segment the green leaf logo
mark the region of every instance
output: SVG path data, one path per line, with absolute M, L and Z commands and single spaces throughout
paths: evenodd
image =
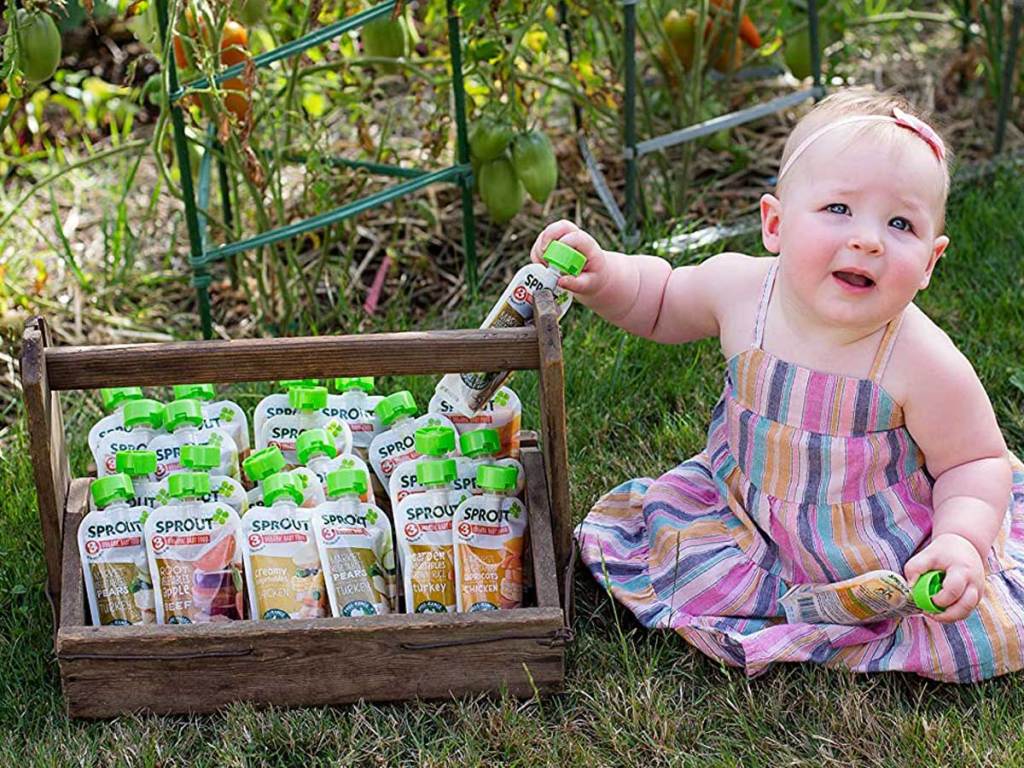
M 355 467 L 355 461 L 350 458 L 346 458 L 341 461 L 340 466 L 342 468 L 351 468 Z
M 229 517 L 228 513 L 222 509 L 218 509 L 212 516 L 213 521 L 219 524 L 223 524 L 226 523 Z
M 169 491 L 166 489 L 160 489 L 155 496 L 156 503 L 160 505 L 164 505 L 168 503 L 170 499 Z
M 226 480 L 221 483 L 221 484 L 217 490 L 218 494 L 225 497 L 230 497 L 233 493 L 234 489 L 232 485 Z
M 220 412 L 218 416 L 219 420 L 224 422 L 229 423 L 233 421 L 235 416 L 234 412 L 228 407 L 223 407 Z
M 335 438 L 341 433 L 342 429 L 339 423 L 335 421 L 330 421 L 324 429 L 331 435 L 331 437 Z
M 441 423 L 439 419 L 435 418 L 430 418 L 426 421 L 428 426 L 433 426 L 440 425 Z
M 371 509 L 366 512 L 366 519 L 371 525 L 375 524 L 378 518 L 376 511 Z
M 141 513 L 139 519 L 139 523 L 144 525 L 150 514 L 150 510 L 147 509 Z
M 520 516 L 520 511 L 518 505 L 511 507 L 509 511 L 509 516 L 517 520 Z
M 304 490 L 308 486 L 309 482 L 309 478 L 307 474 L 302 473 L 294 475 L 295 478 L 296 476 L 300 485 Z
M 506 406 L 509 402 L 510 399 L 508 393 L 504 391 L 499 391 L 494 397 L 493 399 L 496 404 L 500 406 Z
M 209 444 L 213 446 L 220 446 L 223 441 L 222 435 L 216 432 L 215 432 L 209 436 Z

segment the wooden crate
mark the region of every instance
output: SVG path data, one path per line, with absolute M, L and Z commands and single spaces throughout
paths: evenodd
M 545 290 L 536 295 L 535 328 L 384 334 L 353 336 L 74 347 L 52 347 L 45 322 L 36 317 L 26 326 L 21 365 L 48 575 L 47 592 L 53 610 L 56 651 L 68 715 L 97 719 L 140 710 L 162 713 L 208 712 L 238 700 L 283 706 L 339 704 L 362 699 L 380 701 L 506 691 L 518 697 L 561 690 L 564 680 L 564 646 L 571 638 L 563 609 L 571 541 L 569 512 L 562 352 L 553 297 Z M 87 509 L 89 478 L 70 479 L 59 392 L 66 390 L 202 382 L 226 383 L 294 378 L 512 370 L 539 370 L 541 431 L 524 435 L 521 460 L 525 467 L 535 606 L 478 614 L 405 615 L 174 626 L 90 627 L 77 541 L 77 528 Z

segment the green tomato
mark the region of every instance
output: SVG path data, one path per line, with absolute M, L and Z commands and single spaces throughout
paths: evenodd
M 810 36 L 807 28 L 785 38 L 783 50 L 783 57 L 787 67 L 794 77 L 800 80 L 810 77 L 812 73 L 811 62 Z
M 18 66 L 30 84 L 35 85 L 51 78 L 59 65 L 61 57 L 61 40 L 59 31 L 53 18 L 47 14 L 39 11 L 30 12 L 24 9 L 17 10 Z
M 407 39 L 405 28 L 401 20 L 393 21 L 389 18 L 382 18 L 369 22 L 361 28 L 361 36 L 364 54 L 369 57 L 392 58 L 400 58 L 405 56 Z M 379 68 L 386 72 L 395 72 L 397 68 L 396 64 L 386 63 Z
M 481 197 L 491 218 L 498 224 L 504 224 L 515 216 L 522 207 L 524 195 L 523 188 L 508 157 L 501 157 L 484 163 L 480 170 L 479 188 Z
M 518 136 L 513 143 L 512 148 L 513 165 L 517 176 L 531 197 L 538 203 L 544 203 L 556 186 L 558 178 L 557 160 L 551 142 L 544 133 L 537 131 L 529 131 Z
M 504 154 L 514 136 L 513 130 L 510 125 L 500 123 L 488 118 L 483 118 L 474 125 L 470 133 L 469 139 L 471 152 L 477 159 L 485 162 L 495 160 Z

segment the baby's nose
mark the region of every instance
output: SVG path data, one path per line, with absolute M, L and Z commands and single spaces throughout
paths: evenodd
M 879 235 L 872 228 L 863 228 L 851 235 L 849 243 L 849 247 L 854 250 L 871 254 L 880 254 L 882 251 L 882 241 Z

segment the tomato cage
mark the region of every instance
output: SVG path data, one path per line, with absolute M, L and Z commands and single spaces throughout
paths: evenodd
M 827 94 L 822 78 L 822 61 L 825 45 L 819 18 L 819 2 L 815 0 L 790 0 L 794 5 L 806 10 L 812 86 L 746 108 L 709 118 L 664 134 L 645 139 L 638 138 L 637 115 L 637 0 L 621 0 L 623 19 L 623 55 L 622 68 L 624 83 L 622 125 L 622 157 L 624 161 L 624 204 L 621 208 L 588 142 L 580 107 L 573 106 L 578 147 L 594 188 L 616 226 L 626 247 L 636 245 L 640 239 L 639 161 L 642 157 L 783 111 L 809 99 L 819 100 Z M 1002 51 L 996 53 L 1000 63 L 997 117 L 994 132 L 993 153 L 998 155 L 1002 152 L 1013 95 L 1014 74 L 1024 22 L 1024 0 L 1011 0 L 1011 15 L 1008 27 L 1004 31 L 1002 17 L 998 18 Z M 559 0 L 559 16 L 570 63 L 574 60 L 572 31 L 567 0 Z M 737 80 L 756 80 L 782 73 L 777 67 L 751 67 L 731 76 Z M 962 3 L 959 12 L 959 26 L 962 33 L 960 49 L 965 51 L 970 43 L 970 3 Z M 733 45 L 746 4 L 745 0 L 739 0 L 732 6 L 733 22 L 729 45 Z M 697 234 L 682 240 L 707 241 Z M 745 227 L 735 227 L 731 231 L 740 231 Z M 712 76 L 724 77 L 713 71 Z
M 190 248 L 189 260 L 197 299 L 203 337 L 209 339 L 213 336 L 209 288 L 211 282 L 210 267 L 219 262 L 227 261 L 230 274 L 235 277 L 234 258 L 237 254 L 266 246 L 335 224 L 363 212 L 371 210 L 435 184 L 452 182 L 461 190 L 465 276 L 471 293 L 476 291 L 477 273 L 472 187 L 462 63 L 460 17 L 454 0 L 447 0 L 449 53 L 456 134 L 456 163 L 436 170 L 428 170 L 335 157 L 324 158 L 329 166 L 363 170 L 372 174 L 395 177 L 398 183 L 320 214 L 231 242 L 216 244 L 209 242 L 207 220 L 213 162 L 219 149 L 214 126 L 207 131 L 206 149 L 199 163 L 198 191 L 193 184 L 182 102 L 190 93 L 241 76 L 247 65 L 246 61 L 221 68 L 211 80 L 204 76 L 180 85 L 174 56 L 165 54 L 174 145 L 180 176 Z M 315 30 L 251 58 L 252 65 L 260 69 L 295 56 L 376 20 L 392 15 L 400 4 L 397 0 L 389 0 Z M 227 225 L 231 227 L 232 215 L 227 167 L 222 156 L 216 159 L 222 214 Z M 167 0 L 157 0 L 159 32 L 165 51 L 171 49 Z M 305 163 L 306 157 L 296 154 L 284 156 L 286 163 Z

